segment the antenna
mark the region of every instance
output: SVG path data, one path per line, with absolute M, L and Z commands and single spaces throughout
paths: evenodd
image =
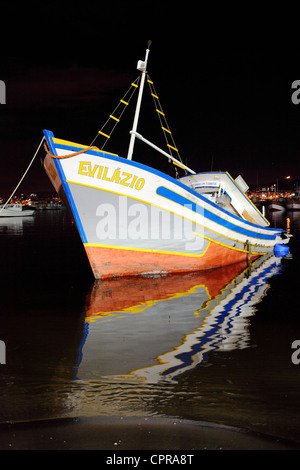
M 127 157 L 131 161 L 133 152 L 136 133 L 139 116 L 140 111 L 143 92 L 146 74 L 147 72 L 147 68 L 148 56 L 150 51 L 149 48 L 152 42 L 152 41 L 148 40 L 148 50 L 147 48 L 144 61 L 139 60 L 137 65 L 137 69 L 142 72 L 141 76 L 139 92 L 137 102 L 135 114 L 134 119 L 129 146 Z

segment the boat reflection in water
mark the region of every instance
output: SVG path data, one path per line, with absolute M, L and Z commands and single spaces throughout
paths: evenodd
M 268 279 L 280 271 L 281 259 L 270 254 L 253 262 L 250 268 L 243 263 L 225 267 L 206 273 L 161 277 L 157 278 L 121 279 L 105 281 L 96 281 L 87 301 L 85 334 L 80 347 L 77 371 L 77 380 L 93 380 L 99 379 L 141 381 L 147 383 L 171 382 L 177 380 L 184 374 L 207 360 L 210 350 L 230 350 L 250 346 L 249 319 L 255 312 L 255 306 L 264 296 L 269 286 Z
M 0 235 L 17 235 L 22 236 L 24 227 L 34 226 L 34 218 L 32 217 L 0 217 Z

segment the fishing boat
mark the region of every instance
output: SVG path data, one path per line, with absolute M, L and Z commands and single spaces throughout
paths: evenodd
M 291 200 L 287 202 L 286 205 L 287 210 L 300 210 L 300 201 L 296 200 Z
M 55 137 L 52 131 L 44 130 L 44 168 L 58 194 L 72 213 L 95 278 L 100 279 L 115 277 L 208 270 L 246 260 L 251 260 L 272 251 L 277 244 L 286 245 L 290 239 L 283 230 L 269 227 L 269 223 L 261 212 L 252 203 L 246 194 L 248 187 L 240 174 L 234 179 L 227 171 L 197 173 L 182 161 L 153 82 L 147 71 L 150 46 L 148 42 L 144 61 L 139 60 L 137 66 L 139 74 L 108 119 L 108 124 L 113 124 L 110 132 L 103 126 L 89 146 Z M 127 154 L 119 156 L 94 145 L 95 140 L 99 137 L 107 142 L 136 90 L 138 94 Z M 145 84 L 149 85 L 150 91 L 166 143 L 166 151 L 137 131 Z M 174 177 L 157 168 L 138 162 L 138 155 L 133 161 L 133 155 L 136 138 L 168 159 L 174 170 Z
M 31 216 L 33 215 L 35 211 L 31 209 L 24 208 L 22 204 L 8 204 L 4 205 L 0 205 L 0 217 L 20 217 Z

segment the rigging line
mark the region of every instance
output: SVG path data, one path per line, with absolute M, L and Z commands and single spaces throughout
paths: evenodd
M 13 192 L 5 203 L 0 210 L 0 214 L 2 212 L 9 202 L 14 195 L 17 190 L 25 177 L 30 168 L 38 153 L 45 138 L 45 136 L 44 135 L 33 157 L 19 182 Z
M 127 95 L 130 90 L 130 88 L 127 93 L 124 96 L 112 113 L 101 130 L 102 131 L 110 119 L 113 118 L 114 122 L 114 124 L 109 134 L 109 138 L 111 136 L 115 129 L 117 125 L 120 121 L 124 113 L 127 108 L 127 105 L 123 107 L 117 119 L 113 116 L 116 114 L 116 111 L 120 105 L 122 101 Z M 136 90 L 136 88 L 134 88 L 131 94 L 128 99 L 128 104 L 129 104 Z M 108 140 L 108 137 L 103 144 L 101 148 L 101 150 L 103 149 L 106 144 Z M 135 82 L 139 82 L 139 76 L 132 84 L 132 85 L 136 83 Z
M 176 144 L 171 131 L 164 112 L 162 107 L 153 82 L 151 79 L 149 73 L 147 76 L 151 95 L 152 95 L 155 106 L 158 104 L 159 109 L 156 109 L 159 119 L 164 135 L 170 155 L 172 156 L 172 153 L 171 148 L 173 148 L 176 152 L 181 163 L 183 163 L 179 152 L 176 146 Z M 169 141 L 168 138 L 170 138 L 172 142 L 172 146 L 169 145 Z
M 179 179 L 179 174 L 176 166 L 180 166 L 171 159 L 173 156 L 171 148 L 173 147 L 169 145 L 168 136 L 171 137 L 173 145 L 175 151 L 176 145 L 171 132 L 160 102 L 155 89 L 153 81 L 151 79 L 149 74 L 147 74 L 147 80 L 149 85 L 150 91 L 158 116 L 160 123 L 161 128 L 163 131 L 164 136 L 168 149 L 170 156 L 170 161 L 173 161 L 176 179 Z M 177 155 L 182 164 L 182 161 L 178 149 L 176 149 Z M 162 122 L 164 118 L 165 123 Z M 157 104 L 156 102 L 157 99 Z
M 130 88 L 128 89 L 112 112 L 100 130 L 96 135 L 90 144 L 91 147 L 95 141 L 101 133 L 105 127 L 111 119 L 111 116 L 113 116 L 113 120 L 117 110 L 120 106 L 121 104 L 125 105 L 122 110 L 118 118 L 119 121 L 115 120 L 115 123 L 110 133 L 109 132 L 109 136 L 105 141 L 101 149 L 103 149 L 107 142 L 107 141 L 113 132 L 116 126 L 120 120 L 124 112 L 138 87 L 140 76 L 138 76 L 131 84 Z M 131 93 L 128 99 L 127 95 L 131 92 Z

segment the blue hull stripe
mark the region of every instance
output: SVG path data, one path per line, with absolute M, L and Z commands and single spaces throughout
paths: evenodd
M 263 227 L 264 231 L 271 231 L 270 235 L 259 233 L 254 229 L 261 228 L 260 226 L 247 221 L 242 221 L 254 230 L 242 228 L 235 224 L 230 222 L 202 207 L 202 202 L 209 203 L 212 208 L 217 208 L 220 212 L 230 216 L 234 220 L 240 221 L 241 219 L 237 216 L 228 212 L 224 209 L 219 207 L 214 203 L 206 200 L 203 196 L 199 194 L 181 182 L 155 169 L 134 161 L 126 160 L 126 164 L 137 167 L 162 177 L 188 192 L 199 200 L 200 204 L 197 204 L 170 190 L 162 186 L 156 189 L 158 194 L 182 205 L 188 205 L 189 209 L 192 205 L 192 211 L 202 214 L 209 219 L 227 228 L 244 235 L 251 237 L 267 240 L 274 240 L 278 234 L 284 231 L 280 229 L 275 230 L 268 227 Z M 85 234 L 75 205 L 69 187 L 67 183 L 59 160 L 56 160 L 55 163 L 57 167 L 63 186 L 68 198 L 83 242 L 87 242 Z M 56 144 L 52 140 L 54 136 L 51 131 L 44 130 L 44 134 L 47 140 L 49 147 L 53 154 L 56 154 L 55 145 L 59 146 L 59 148 L 67 149 L 72 151 L 77 150 L 76 144 L 72 145 Z M 109 160 L 119 161 L 124 163 L 124 158 L 111 154 L 104 153 L 100 151 L 88 150 L 89 154 L 97 156 L 101 155 Z
M 247 236 L 267 240 L 274 240 L 276 237 L 276 235 L 270 235 L 264 234 L 257 232 L 251 231 L 239 226 L 232 223 L 209 211 L 201 206 L 163 186 L 161 186 L 156 189 L 157 194 L 174 202 L 183 206 L 187 207 L 193 211 L 202 215 L 206 218 L 226 228 Z
M 64 190 L 72 211 L 81 239 L 83 243 L 87 243 L 87 240 L 80 218 L 74 201 L 68 184 L 66 181 L 65 175 L 63 170 L 59 159 L 55 159 L 53 164 L 55 164 Z M 50 131 L 43 131 L 46 138 L 49 148 L 53 155 L 57 155 L 55 147 L 52 140 L 54 134 Z
M 188 187 L 183 183 L 160 171 L 148 166 L 138 162 L 130 160 L 125 159 L 127 165 L 137 167 L 159 176 L 183 189 L 191 194 L 201 201 L 205 202 L 209 204 L 214 208 L 236 220 L 240 222 L 240 218 L 236 215 L 230 213 L 213 202 L 208 200 L 203 196 L 191 188 Z M 94 150 L 89 150 L 88 153 L 89 154 L 97 156 L 101 156 L 109 160 L 111 160 L 124 163 L 124 158 L 116 155 Z M 57 146 L 62 149 L 74 151 L 81 150 L 81 147 L 76 147 L 76 144 L 72 145 L 67 145 L 59 143 Z M 249 227 L 260 228 L 260 226 L 251 222 L 244 220 L 244 223 L 248 225 Z M 274 233 L 274 229 L 269 227 L 263 227 L 264 230 L 271 231 Z M 276 232 L 279 233 L 285 231 L 282 229 L 276 229 Z M 43 132 L 50 133 L 53 135 L 51 131 L 45 131 Z

